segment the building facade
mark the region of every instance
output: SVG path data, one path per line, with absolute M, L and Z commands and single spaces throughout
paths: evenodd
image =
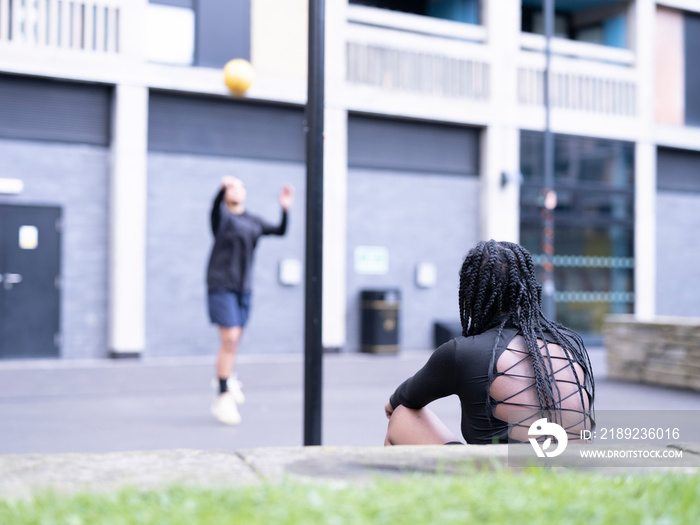
M 256 254 L 253 313 L 241 349 L 249 354 L 303 351 L 303 285 L 291 269 L 303 267 L 305 222 L 304 109 L 306 90 L 307 3 L 303 0 L 43 0 L 34 2 L 0 1 L 0 358 L 35 357 L 92 358 L 127 355 L 159 356 L 213 354 L 218 334 L 207 322 L 204 275 L 212 238 L 207 219 L 222 175 L 241 176 L 249 190 L 249 209 L 274 222 L 279 216 L 277 193 L 284 182 L 298 189 L 287 236 L 262 240 Z M 353 352 L 360 347 L 361 290 L 400 289 L 399 342 L 403 349 L 431 348 L 435 322 L 457 320 L 458 271 L 465 254 L 477 241 L 490 238 L 521 242 L 541 261 L 545 54 L 541 0 L 326 0 L 326 70 L 323 346 Z M 700 67 L 691 57 L 700 50 L 700 0 L 557 0 L 551 67 L 550 101 L 555 150 L 555 299 L 558 319 L 597 343 L 607 313 L 633 313 L 642 319 L 662 315 L 700 316 L 700 280 L 694 236 L 700 222 Z M 257 78 L 245 95 L 232 95 L 223 83 L 223 65 L 236 57 L 251 61 Z

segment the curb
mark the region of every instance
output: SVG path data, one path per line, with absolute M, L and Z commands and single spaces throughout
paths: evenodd
M 288 479 L 325 483 L 338 482 L 353 484 L 368 484 L 379 477 L 392 479 L 407 475 L 459 475 L 486 468 L 539 466 L 529 445 L 508 445 L 504 444 L 454 447 L 436 446 L 367 447 L 278 447 L 247 449 L 238 451 L 178 450 L 116 452 L 101 454 L 33 454 L 0 456 L 0 498 L 27 498 L 46 490 L 67 494 L 87 491 L 104 492 L 130 487 L 143 490 L 156 489 L 171 485 L 185 485 L 206 488 L 223 488 L 266 482 L 276 483 Z M 575 464 L 575 469 L 635 474 L 661 470 L 674 470 L 690 473 L 700 472 L 700 443 L 679 443 L 661 447 L 634 445 L 635 449 L 662 451 L 671 449 L 682 450 L 684 454 L 677 467 L 656 467 L 642 461 L 583 463 Z M 593 445 L 569 445 L 597 450 L 612 450 L 611 446 Z M 547 467 L 570 468 L 565 465 L 553 463 Z

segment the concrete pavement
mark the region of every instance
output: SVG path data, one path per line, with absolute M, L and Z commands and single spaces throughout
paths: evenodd
M 386 423 L 382 407 L 395 387 L 424 363 L 430 352 L 407 352 L 397 355 L 329 354 L 324 361 L 323 447 L 302 447 L 302 355 L 240 356 L 238 369 L 248 401 L 241 408 L 243 423 L 235 427 L 222 426 L 208 414 L 213 393 L 210 387 L 213 358 L 164 359 L 148 361 L 46 361 L 0 362 L 0 498 L 25 497 L 48 488 L 58 492 L 109 491 L 122 487 L 157 488 L 171 484 L 222 487 L 292 478 L 324 482 L 365 483 L 379 476 L 395 477 L 414 472 L 459 474 L 470 468 L 495 464 L 514 466 L 532 462 L 534 454 L 530 445 L 491 445 L 472 447 L 382 447 Z M 590 351 L 598 386 L 597 410 L 626 409 L 665 410 L 695 410 L 700 408 L 700 393 L 606 380 L 603 348 Z M 661 452 L 680 449 L 684 457 L 673 464 L 685 472 L 697 472 L 700 467 L 700 427 L 669 443 L 633 444 L 628 446 Z M 453 397 L 431 404 L 431 408 L 458 434 L 459 430 L 459 402 Z M 640 472 L 650 467 L 647 460 L 620 463 L 618 468 L 603 459 L 598 468 Z M 581 445 L 605 451 L 608 444 Z M 586 461 L 576 468 L 591 468 Z
M 210 385 L 213 369 L 213 358 L 188 358 L 129 361 L 0 361 L 0 454 L 113 452 L 117 451 L 190 449 L 231 451 L 254 448 L 299 446 L 303 444 L 303 355 L 240 355 L 237 369 L 248 401 L 240 409 L 244 421 L 237 427 L 222 426 L 208 412 L 214 394 Z M 386 427 L 383 405 L 398 384 L 421 367 L 430 354 L 426 352 L 402 352 L 397 355 L 327 354 L 324 361 L 323 444 L 333 446 L 377 446 L 382 444 Z M 605 353 L 603 349 L 590 349 L 597 382 L 597 409 L 700 410 L 700 392 L 687 391 L 606 380 Z M 455 396 L 434 402 L 431 406 L 459 436 L 459 404 Z M 699 441 L 700 437 L 696 436 L 684 440 Z

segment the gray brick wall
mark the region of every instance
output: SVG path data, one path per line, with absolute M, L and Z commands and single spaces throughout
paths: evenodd
M 108 202 L 108 175 L 109 153 L 105 147 L 11 140 L 0 140 L 0 173 L 2 177 L 21 179 L 24 183 L 24 192 L 17 196 L 0 195 L 0 204 L 60 205 L 63 209 L 61 317 L 63 340 L 61 356 L 65 358 L 93 358 L 107 356 Z
M 303 346 L 303 284 L 288 288 L 277 283 L 278 266 L 280 259 L 293 258 L 304 262 L 305 170 L 303 164 L 150 152 L 148 160 L 148 170 L 146 356 L 199 355 L 214 354 L 218 347 L 218 333 L 207 317 L 205 273 L 213 238 L 209 227 L 209 213 L 222 176 L 228 174 L 240 177 L 248 187 L 248 210 L 274 222 L 280 219 L 279 191 L 283 183 L 288 182 L 296 187 L 296 196 L 286 237 L 263 237 L 256 250 L 252 314 L 241 344 L 240 353 L 302 352 Z
M 657 315 L 700 317 L 700 262 L 700 245 L 697 238 L 700 227 L 700 194 L 660 191 L 657 195 L 657 229 L 656 248 L 657 252 L 656 283 Z
M 384 171 L 352 169 L 349 173 L 348 190 L 348 274 L 347 329 L 349 350 L 358 350 L 360 341 L 360 307 L 359 294 L 362 289 L 398 287 L 402 293 L 399 336 L 401 349 L 425 349 L 433 347 L 433 324 L 435 320 L 459 320 L 458 300 L 459 270 L 466 252 L 478 242 L 479 206 L 479 181 L 477 177 L 422 174 L 410 174 Z M 354 272 L 354 248 L 359 245 L 382 246 L 388 248 L 390 261 L 388 275 L 359 275 Z M 422 262 L 434 263 L 437 267 L 437 286 L 429 289 L 418 288 L 415 283 L 415 266 Z

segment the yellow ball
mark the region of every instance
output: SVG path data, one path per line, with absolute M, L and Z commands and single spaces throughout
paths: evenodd
M 224 81 L 228 88 L 235 94 L 241 94 L 250 88 L 255 78 L 255 72 L 251 64 L 246 59 L 235 59 L 228 62 L 224 67 Z

